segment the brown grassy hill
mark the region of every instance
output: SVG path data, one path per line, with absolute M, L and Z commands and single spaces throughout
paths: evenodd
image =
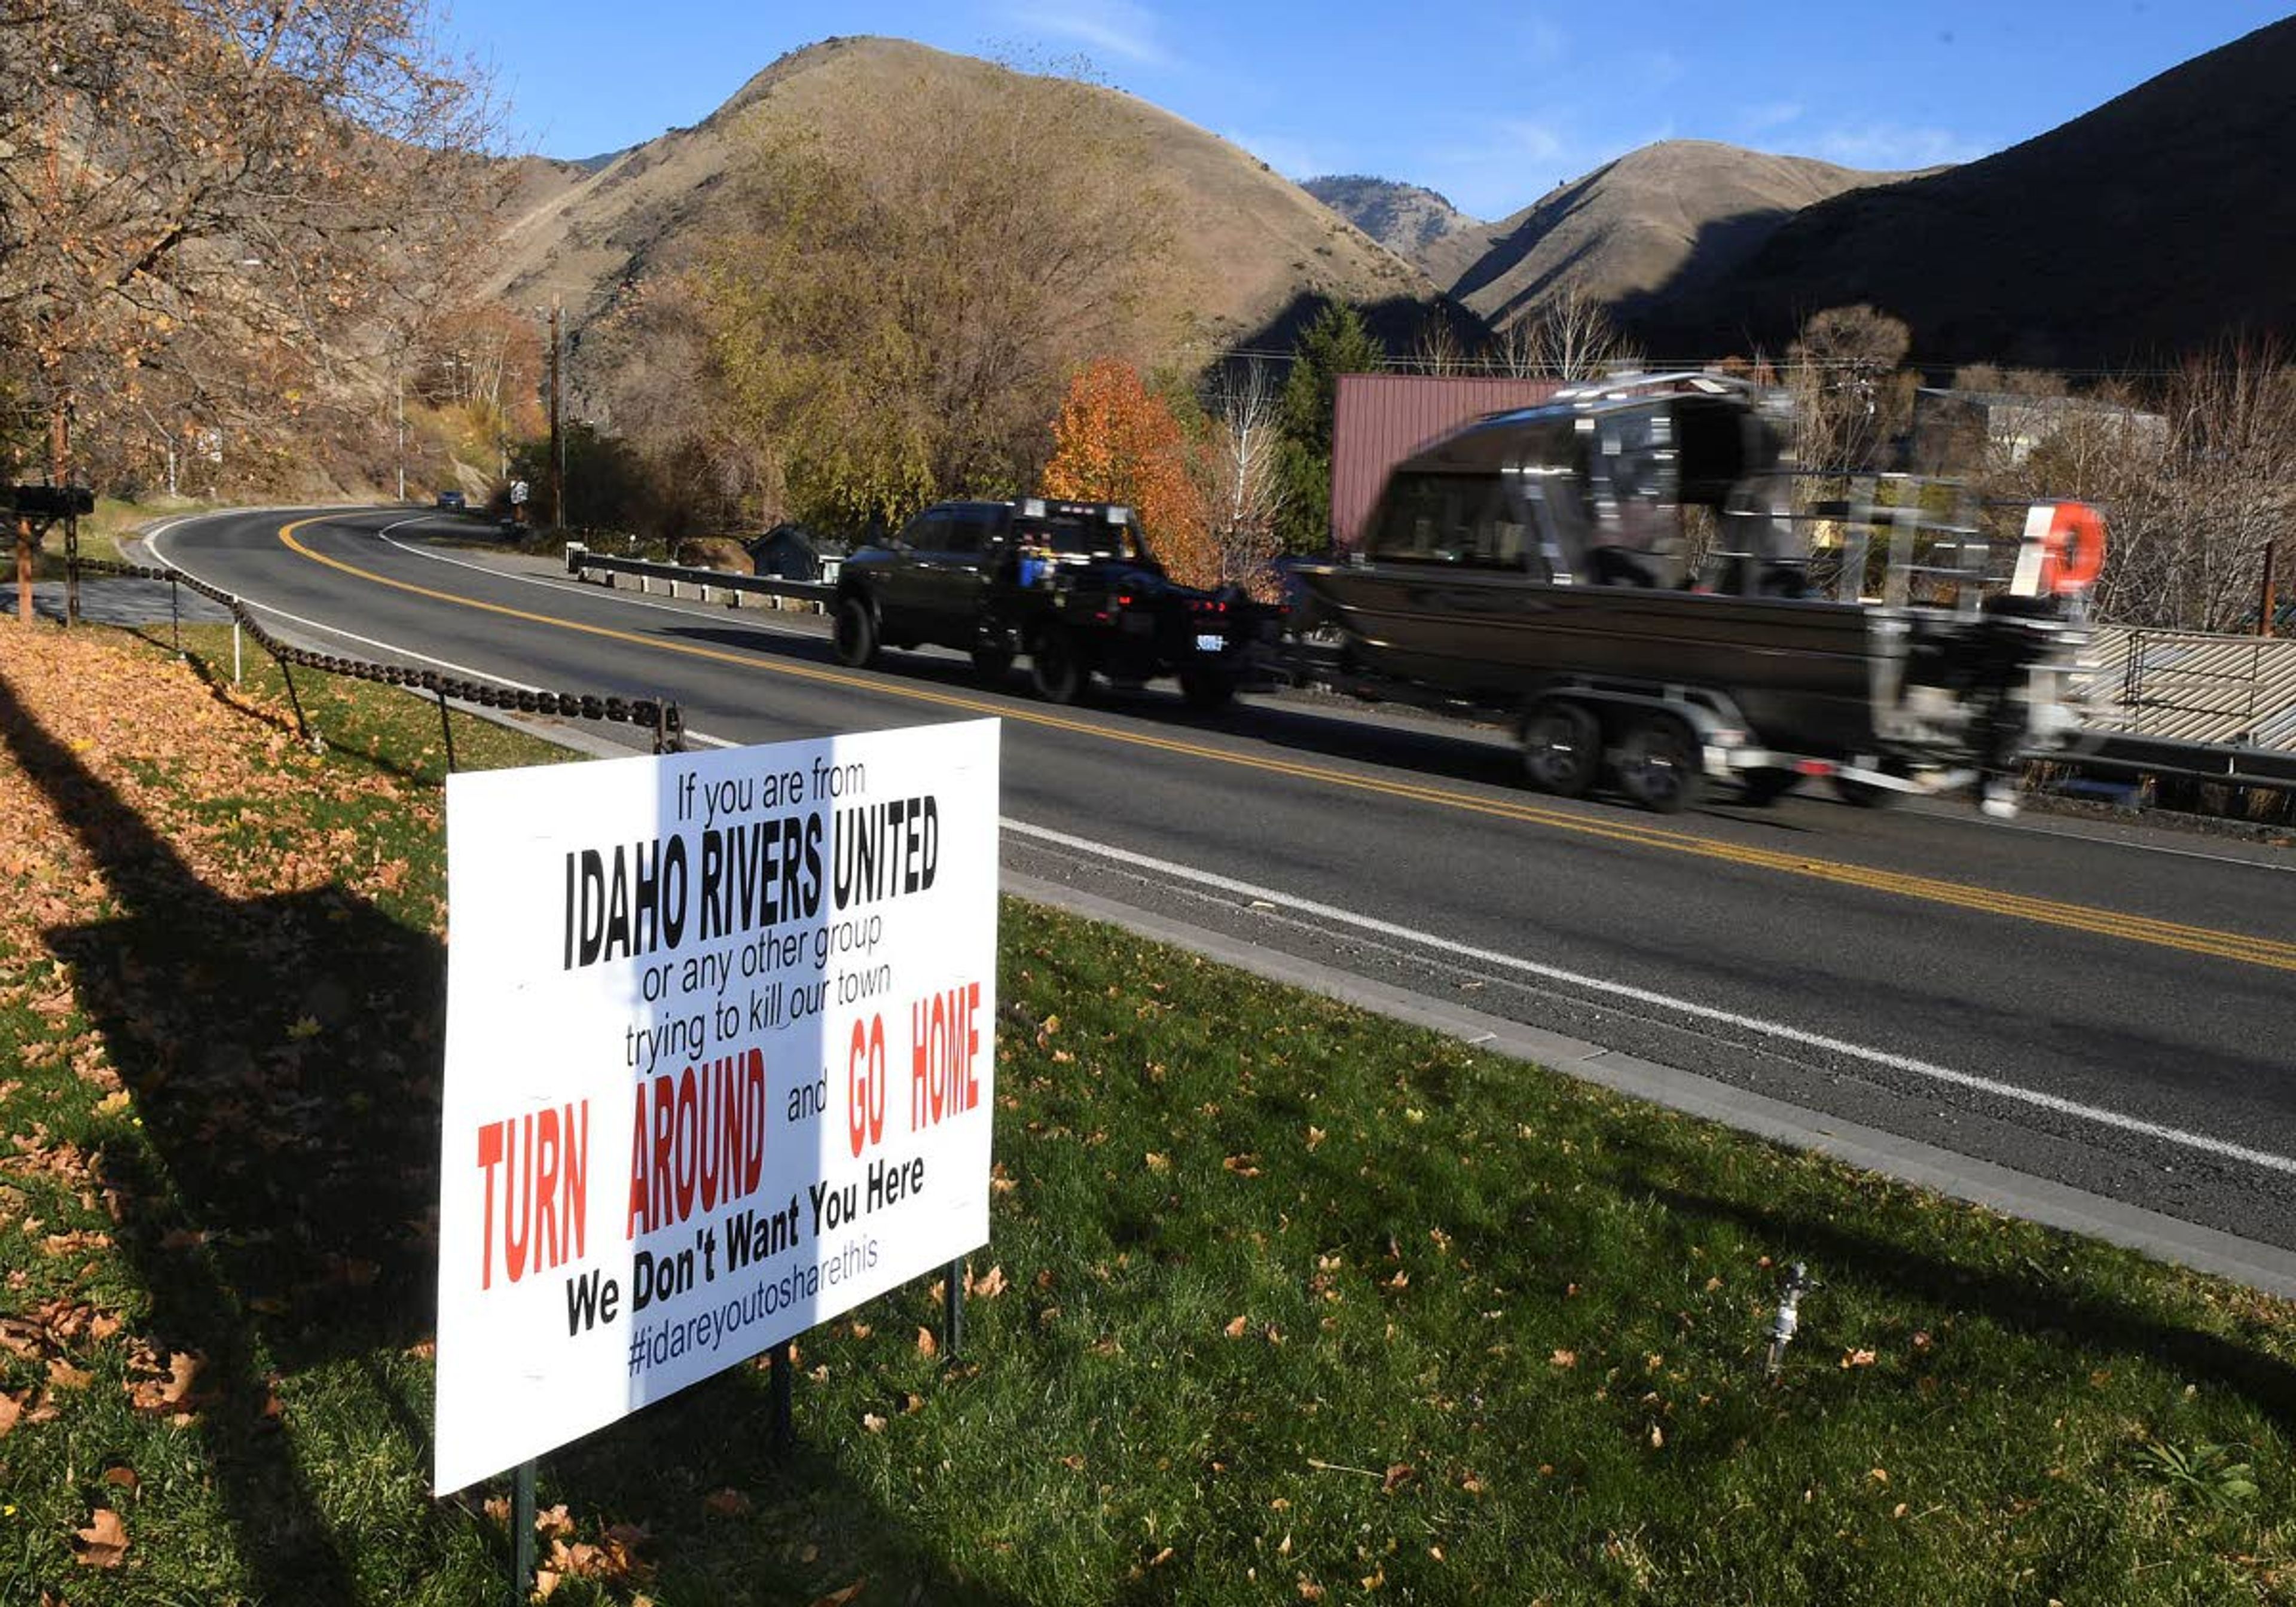
M 522 219 L 554 202 L 580 183 L 594 170 L 582 164 L 529 155 L 510 162 L 504 176 L 506 191 L 503 203 L 504 212 L 511 218 Z
M 1671 286 L 1646 309 L 1647 325 L 1710 349 L 1782 340 L 1809 310 L 1869 301 L 1910 324 L 1915 357 L 1937 364 L 1983 359 L 2046 367 L 2112 366 L 2194 348 L 2234 330 L 2296 335 L 2296 189 L 2290 181 L 2296 120 L 2296 20 L 2282 20 L 2168 72 L 2061 127 L 1988 159 L 1937 175 L 1844 195 L 1798 215 L 1723 282 Z
M 1431 270 L 1456 262 L 1449 293 L 1495 325 L 1504 325 L 1566 283 L 1590 298 L 1624 308 L 1662 285 L 1682 289 L 1706 283 L 1742 261 L 1798 210 L 1842 193 L 1900 176 L 1850 169 L 1808 159 L 1766 154 L 1708 141 L 1668 141 L 1642 148 L 1556 190 L 1505 220 L 1461 232 L 1441 242 Z
M 1431 266 L 1429 253 L 1456 234 L 1481 226 L 1478 220 L 1458 210 L 1444 195 L 1423 186 L 1358 175 L 1314 176 L 1300 182 L 1300 187 L 1344 219 L 1439 283 L 1456 276 L 1456 266 L 1439 275 Z
M 786 55 L 765 69 L 708 119 L 626 152 L 593 173 L 561 186 L 537 184 L 510 227 L 507 258 L 494 288 L 505 300 L 527 307 L 562 295 L 577 344 L 570 373 L 578 393 L 586 381 L 580 332 L 650 276 L 681 263 L 707 224 L 711 190 L 728 172 L 749 120 L 761 110 L 816 128 L 833 145 L 852 107 L 896 102 L 925 78 L 957 82 L 980 97 L 1012 93 L 1022 76 L 1003 67 L 895 39 L 868 37 L 830 40 Z M 1169 195 L 1176 258 L 1154 285 L 1160 323 L 1171 344 L 1232 341 L 1261 330 L 1313 295 L 1372 302 L 1430 296 L 1433 287 L 1413 267 L 1242 151 L 1129 94 L 1096 88 L 1110 123 L 1139 152 L 1141 186 L 1159 185 Z M 1058 225 L 1050 217 L 1014 220 L 1016 231 Z

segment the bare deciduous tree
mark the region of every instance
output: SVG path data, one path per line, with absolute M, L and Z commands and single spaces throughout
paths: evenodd
M 1409 365 L 1422 373 L 1438 376 L 1458 374 L 1468 371 L 1470 361 L 1466 341 L 1463 340 L 1451 310 L 1439 300 L 1423 314 L 1418 324 Z
M 1789 349 L 1785 379 L 1796 405 L 1798 451 L 1803 464 L 1820 470 L 1861 470 L 1873 467 L 1882 447 L 1903 429 L 1911 403 L 1912 385 L 1898 381 L 1898 371 L 1910 345 L 1910 331 L 1902 321 L 1861 305 L 1827 309 L 1812 316 Z
M 2245 631 L 2256 627 L 2266 551 L 2296 552 L 2296 371 L 2272 348 L 2229 343 L 2186 361 L 2150 395 L 2135 397 L 2149 412 L 2076 414 L 1995 485 L 2017 494 L 2076 496 L 2101 504 L 2108 519 L 2108 561 L 2095 594 L 2101 617 L 2117 622 L 2206 631 Z
M 324 6 L 250 0 L 106 0 L 86 6 L 25 1 L 0 16 L 0 345 L 18 393 L 43 417 L 62 421 L 69 409 L 97 436 L 145 411 L 197 417 L 200 428 L 277 439 L 341 391 L 345 366 L 378 353 L 374 322 L 388 302 L 456 279 L 455 262 L 482 234 L 488 209 L 476 158 L 492 127 L 482 85 L 437 55 L 425 0 L 336 0 Z
M 1211 373 L 1205 402 L 1210 430 L 1205 451 L 1206 504 L 1210 515 L 1221 583 L 1263 588 L 1272 560 L 1282 548 L 1276 526 L 1283 507 L 1284 486 L 1281 468 L 1280 391 L 1264 362 L 1255 357 L 1221 365 Z
M 1620 334 L 1603 305 L 1575 286 L 1565 286 L 1501 328 L 1491 348 L 1488 360 L 1500 372 L 1515 378 L 1554 378 L 1568 382 L 1585 381 L 1640 365 L 1644 355 Z

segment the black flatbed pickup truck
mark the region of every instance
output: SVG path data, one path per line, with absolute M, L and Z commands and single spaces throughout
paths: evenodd
M 1028 498 L 1016 501 L 950 501 L 926 507 L 888 544 L 865 546 L 845 560 L 838 575 L 834 639 L 839 661 L 857 668 L 874 662 L 881 648 L 935 644 L 969 652 L 979 675 L 996 681 L 1024 654 L 1036 692 L 1051 702 L 1068 703 L 1086 693 L 1095 675 L 1125 688 L 1174 676 L 1190 705 L 1209 709 L 1227 702 L 1243 678 L 1267 611 L 1236 587 L 1210 592 L 1174 583 L 1149 553 L 1130 510 L 1116 504 Z

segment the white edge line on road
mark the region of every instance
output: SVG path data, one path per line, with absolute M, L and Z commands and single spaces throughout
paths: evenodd
M 1263 899 L 1306 914 L 1495 966 L 1841 1055 L 1919 1077 L 2282 1174 L 2296 1177 L 2296 1159 L 2251 1148 L 1831 1037 L 1456 941 L 1384 920 L 1004 817 L 1002 826 L 1020 836 L 1239 897 Z
M 519 691 L 539 693 L 542 689 L 492 672 L 467 667 L 395 644 L 363 635 L 302 616 L 234 593 L 244 605 L 333 638 L 354 643 L 385 652 Z M 147 547 L 162 564 L 193 578 L 201 578 L 185 566 L 166 556 L 158 545 L 159 539 L 183 519 L 160 527 L 144 538 Z
M 2037 810 L 2016 821 L 2000 820 L 1964 809 L 1934 806 L 1906 808 L 1906 813 L 1928 821 L 1944 821 L 1972 825 L 1988 832 L 2003 832 L 2043 837 L 2057 841 L 2185 858 L 2236 867 L 2283 873 L 2296 873 L 2296 861 L 2279 862 L 2095 834 L 2077 829 L 2081 824 L 2127 824 L 2131 830 L 2161 830 L 2141 820 L 2124 823 L 2095 822 L 2077 816 L 2057 816 L 2058 824 L 2038 824 L 2036 820 L 2052 818 Z
M 2140 851 L 2244 868 L 2296 874 L 2296 862 L 2279 863 L 2168 846 L 2164 844 L 2133 842 L 2118 838 L 2092 836 L 2087 833 L 1989 819 L 1986 823 L 1989 829 L 2016 832 L 2054 839 Z
M 1927 817 L 1970 821 L 1989 829 L 2012 831 L 2089 844 L 2284 873 L 2296 873 L 2296 863 L 2281 864 L 2155 844 L 2035 825 L 1996 821 L 1961 811 L 1920 811 Z M 555 590 L 598 590 L 586 583 L 569 578 L 528 575 L 451 556 L 392 538 L 392 532 L 432 516 L 419 513 L 385 527 L 377 534 L 396 549 L 419 558 Z M 643 596 L 617 594 L 619 600 L 631 606 L 649 607 L 689 617 L 709 618 L 711 614 Z M 800 639 L 816 640 L 816 634 L 755 621 L 743 621 L 746 627 Z M 1464 736 L 1451 728 L 1456 722 L 1426 721 L 1413 725 L 1439 734 Z
M 1196 952 L 1262 978 L 1435 1030 L 1611 1091 L 1802 1149 L 2042 1225 L 2096 1237 L 2172 1263 L 2228 1276 L 2274 1295 L 2296 1298 L 2296 1252 L 2114 1200 L 1755 1093 L 1742 1086 L 1628 1055 L 1260 945 L 1253 940 L 1141 910 L 1066 883 L 1047 881 L 1006 867 L 1001 883 L 1013 895 Z

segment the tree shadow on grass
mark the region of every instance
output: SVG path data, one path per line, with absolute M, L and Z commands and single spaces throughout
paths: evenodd
M 48 931 L 48 947 L 70 967 L 81 1010 L 103 1033 L 120 1076 L 135 1092 L 146 1144 L 106 1148 L 103 1181 L 123 1202 L 116 1241 L 152 1300 L 149 1338 L 161 1349 L 201 1356 L 199 1427 L 245 1563 L 269 1600 L 355 1600 L 348 1564 L 266 1408 L 271 1370 L 415 1341 L 431 1323 L 423 1234 L 435 1195 L 437 1084 L 414 1068 L 433 1060 L 443 970 L 440 946 L 338 888 L 245 901 L 220 894 L 0 685 L 0 730 L 13 758 L 95 859 L 119 914 L 109 921 Z
M 196 1432 L 257 1600 L 345 1603 L 372 1598 L 378 1569 L 324 1508 L 271 1405 L 275 1374 L 344 1362 L 367 1380 L 398 1433 L 427 1448 L 429 1408 L 379 1361 L 434 1332 L 443 945 L 338 886 L 275 898 L 232 898 L 207 883 L 161 834 L 30 716 L 0 676 L 0 741 L 99 865 L 118 915 L 45 933 L 50 949 L 70 967 L 81 1012 L 102 1032 L 142 1121 L 144 1144 L 106 1146 L 102 1183 L 120 1201 L 115 1242 L 152 1302 L 145 1336 L 161 1351 L 200 1355 Z M 690 1570 L 713 1577 L 698 1489 L 753 1478 L 789 1507 L 870 1535 L 872 1565 L 903 1567 L 939 1600 L 994 1604 L 1000 1597 L 956 1582 L 931 1545 L 853 1485 L 824 1454 L 775 1471 L 757 1382 L 726 1374 L 547 1459 L 547 1497 L 695 1541 Z M 716 1594 L 743 1598 L 776 1573 L 795 1595 L 817 1594 L 793 1556 L 758 1554 L 745 1582 L 719 1585 Z
M 243 718 L 302 742 L 314 734 L 324 743 L 328 738 L 321 716 L 330 678 L 324 672 L 307 668 L 299 677 L 292 668 L 270 660 L 290 688 L 290 696 L 303 709 L 303 723 L 254 697 L 235 680 L 226 679 L 219 667 L 196 648 L 177 649 L 161 635 L 148 627 L 130 632 L 152 645 L 173 653 L 219 706 Z M 441 784 L 446 769 L 443 754 L 436 768 L 412 768 L 386 755 L 367 754 L 362 761 L 397 780 L 434 786 Z M 417 694 L 429 705 L 435 718 L 436 708 L 427 693 Z

